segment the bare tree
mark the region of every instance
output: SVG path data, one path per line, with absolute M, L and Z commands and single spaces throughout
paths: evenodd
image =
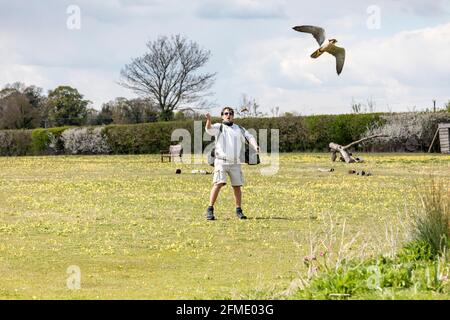
M 372 96 L 370 96 L 367 100 L 367 106 L 368 110 L 367 111 L 371 113 L 374 113 L 375 111 L 375 101 L 374 101 Z
M 261 106 L 257 103 L 256 102 L 255 98 L 253 101 L 253 106 L 252 104 L 253 110 L 253 116 L 256 117 L 261 116 L 263 115 L 261 111 L 260 113 L 258 110 L 260 107 Z
M 160 116 L 162 120 L 169 120 L 173 118 L 173 110 L 177 109 L 182 103 L 192 103 L 200 101 L 206 96 L 214 81 L 215 73 L 196 74 L 196 71 L 207 63 L 210 57 L 210 51 L 200 48 L 198 44 L 183 37 L 176 35 L 169 38 L 166 36 L 161 36 L 155 41 L 149 41 L 147 44 L 148 52 L 142 56 L 134 59 L 122 69 L 121 74 L 122 80 L 120 84 L 125 87 L 131 89 L 137 93 L 145 97 L 153 100 L 160 110 Z
M 157 121 L 158 115 L 158 110 L 149 99 L 136 98 L 129 100 L 123 97 L 118 97 L 116 99 L 103 104 L 101 110 L 97 115 L 96 120 L 98 124 L 108 124 L 112 123 L 117 124 L 132 124 L 152 122 Z
M 351 109 L 352 108 L 353 113 L 360 113 L 361 111 L 361 107 L 362 107 L 361 103 L 356 103 L 352 97 Z
M 5 97 L 0 99 L 0 129 L 28 129 L 35 128 L 39 125 L 38 110 L 34 108 L 30 103 L 25 95 L 19 92 L 15 92 Z
M 261 107 L 260 106 L 256 101 L 256 99 L 246 95 L 247 94 L 241 94 L 241 99 L 238 110 L 236 111 L 238 115 L 242 116 L 243 117 L 260 117 L 268 115 L 264 113 L 257 110 Z
M 241 100 L 239 104 L 238 110 L 236 110 L 236 112 L 239 116 L 243 117 L 247 117 L 251 115 L 252 101 L 250 97 L 249 97 L 244 93 L 242 94 L 241 95 Z

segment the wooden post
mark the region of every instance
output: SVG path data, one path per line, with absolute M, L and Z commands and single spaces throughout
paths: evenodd
M 355 145 L 363 141 L 364 141 L 378 137 L 386 137 L 386 135 L 380 135 L 375 135 L 364 138 L 361 139 L 353 142 L 345 146 L 342 146 L 333 142 L 329 144 L 329 148 L 330 148 L 332 153 L 331 156 L 331 160 L 334 162 L 336 159 L 336 154 L 338 151 L 341 155 L 340 159 L 342 160 L 340 161 L 345 161 L 346 163 L 363 162 L 363 160 L 357 157 L 353 157 L 347 150 L 348 149 L 354 145 Z
M 438 134 L 439 130 L 439 125 L 435 133 L 434 137 L 428 150 L 428 153 L 430 153 L 431 149 Z

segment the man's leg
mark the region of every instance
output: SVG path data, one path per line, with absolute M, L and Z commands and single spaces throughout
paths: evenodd
M 234 195 L 235 199 L 236 208 L 240 208 L 241 206 L 242 194 L 241 190 L 241 186 L 233 186 Z
M 236 214 L 239 219 L 247 219 L 247 218 L 243 213 L 242 209 L 241 208 L 241 203 L 242 197 L 241 186 L 233 186 L 234 195 L 235 199 L 236 209 Z
M 214 211 L 214 205 L 216 201 L 221 188 L 226 184 L 224 183 L 215 183 L 212 188 L 210 194 L 210 200 L 209 205 L 206 212 L 206 216 L 207 220 L 215 220 Z
M 214 213 L 214 207 L 213 207 L 216 201 L 221 188 L 226 184 L 226 177 L 225 173 L 223 169 L 219 163 L 217 163 L 217 159 L 216 158 L 215 169 L 213 179 L 213 186 L 210 193 L 209 205 L 207 210 L 206 212 L 206 216 L 207 220 L 215 220 Z
M 243 214 L 241 207 L 242 195 L 241 188 L 242 184 L 243 186 L 244 180 L 242 172 L 240 164 L 233 166 L 230 170 L 231 183 L 233 187 L 234 194 L 236 207 L 236 214 L 239 219 L 244 219 L 248 218 Z
M 216 201 L 221 188 L 226 184 L 224 183 L 220 183 L 218 184 L 214 184 L 211 190 L 210 195 L 210 199 L 209 206 L 212 207 L 213 207 Z

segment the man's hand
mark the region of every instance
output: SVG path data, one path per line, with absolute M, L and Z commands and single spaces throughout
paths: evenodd
M 209 112 L 208 112 L 205 114 L 206 118 L 206 129 L 211 129 L 212 125 L 211 127 L 211 116 Z

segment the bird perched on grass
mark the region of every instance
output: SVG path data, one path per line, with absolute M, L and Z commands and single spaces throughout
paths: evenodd
M 332 54 L 336 59 L 336 69 L 338 76 L 342 71 L 345 60 L 345 49 L 334 45 L 337 43 L 337 39 L 332 39 L 326 40 L 325 31 L 323 28 L 315 26 L 303 25 L 293 27 L 294 30 L 299 32 L 310 33 L 316 39 L 320 46 L 315 52 L 311 54 L 311 58 L 317 58 L 325 52 Z

